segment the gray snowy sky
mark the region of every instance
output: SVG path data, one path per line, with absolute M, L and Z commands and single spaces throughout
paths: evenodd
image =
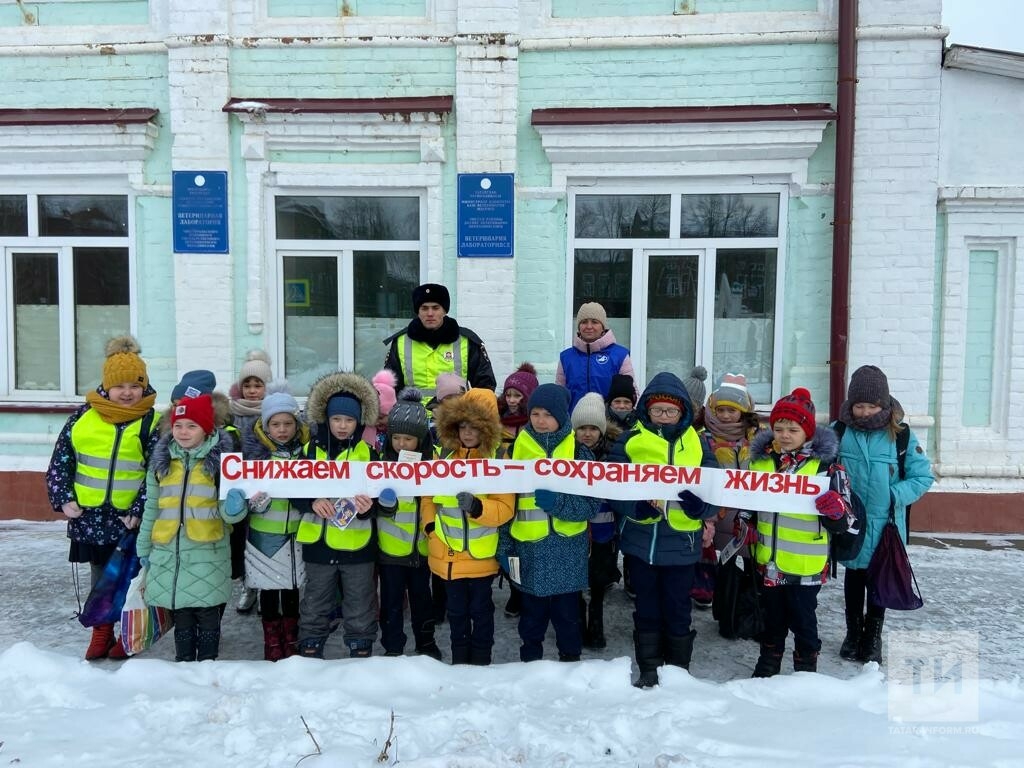
M 999 49 L 1024 53 L 1024 2 L 1020 0 L 944 0 L 942 18 L 943 24 L 950 28 L 950 34 L 945 44 L 958 44 Z

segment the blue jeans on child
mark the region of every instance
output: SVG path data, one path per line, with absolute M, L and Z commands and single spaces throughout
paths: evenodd
M 695 564 L 676 566 L 652 566 L 642 559 L 626 554 L 632 587 L 636 594 L 634 618 L 635 629 L 639 632 L 665 633 L 670 636 L 683 636 L 690 632 L 692 608 L 690 594 L 695 574 Z
M 453 664 L 470 663 L 471 659 L 480 664 L 489 663 L 494 639 L 494 605 L 491 592 L 494 576 L 454 579 L 445 583 L 447 595 L 447 614 L 450 627 Z
M 578 658 L 582 648 L 582 632 L 580 624 L 579 593 L 575 592 L 542 597 L 538 597 L 522 592 L 522 608 L 519 621 L 518 629 L 522 644 L 520 650 L 521 661 L 526 662 L 540 660 L 543 655 L 543 642 L 549 623 L 554 626 L 556 637 L 556 644 L 561 658 Z

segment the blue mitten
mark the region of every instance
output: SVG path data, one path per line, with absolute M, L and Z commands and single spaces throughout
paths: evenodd
M 248 509 L 246 495 L 240 488 L 233 488 L 228 491 L 225 502 L 225 511 L 229 516 L 234 517 L 245 513 Z
M 539 507 L 549 513 L 555 506 L 557 497 L 557 493 L 546 489 L 537 489 L 534 493 L 534 498 L 537 505 Z
M 701 498 L 688 489 L 681 491 L 678 495 L 680 505 L 687 517 L 696 520 L 702 519 L 705 504 Z

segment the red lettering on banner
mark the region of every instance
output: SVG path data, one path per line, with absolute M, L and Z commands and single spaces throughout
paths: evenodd
M 432 466 L 432 474 L 435 478 L 442 479 L 447 478 L 451 472 L 451 467 L 448 461 L 437 461 L 431 462 Z
M 659 478 L 659 465 L 644 465 L 639 465 L 638 469 L 641 471 L 641 478 L 640 482 L 658 482 Z
M 430 477 L 432 472 L 432 462 L 415 462 L 413 465 L 415 476 L 415 481 L 417 485 L 421 484 L 422 482 Z
M 747 473 L 741 470 L 725 469 L 727 479 L 724 488 L 726 490 L 749 490 L 745 482 Z
M 676 467 L 679 482 L 690 485 L 699 485 L 701 482 L 701 467 Z
M 319 480 L 325 480 L 330 478 L 331 468 L 332 462 L 322 461 L 317 461 L 312 464 L 312 472 L 314 477 Z
M 348 462 L 342 462 L 333 461 L 327 462 L 330 472 L 330 479 L 335 479 L 348 480 L 351 476 L 351 468 Z
M 484 477 L 497 477 L 501 475 L 501 470 L 499 466 L 495 465 L 491 465 L 489 461 L 485 460 L 483 462 Z M 523 469 L 523 466 L 511 466 L 510 469 Z
M 466 470 L 466 464 L 464 460 L 460 459 L 449 461 L 450 475 L 453 479 L 464 479 L 466 475 L 465 468 Z
M 388 464 L 380 462 L 368 462 L 365 472 L 367 479 L 374 480 L 387 479 L 390 473 Z
M 767 491 L 770 476 L 768 473 L 760 472 L 748 472 L 749 487 L 748 489 L 752 491 Z
M 640 469 L 640 465 L 632 464 L 621 464 L 621 482 L 640 482 L 640 478 L 641 474 Z
M 783 486 L 783 475 L 773 474 L 772 473 L 770 482 L 766 488 L 766 491 L 772 493 L 778 493 L 782 492 Z
M 599 481 L 605 478 L 605 466 L 599 462 L 588 462 L 588 475 L 587 479 L 588 485 L 593 485 L 595 481 Z
M 800 475 L 801 481 L 801 494 L 816 496 L 821 493 L 821 485 L 818 483 L 811 483 L 811 476 Z
M 535 460 L 534 467 L 534 472 L 539 476 L 545 477 L 551 474 L 551 460 L 546 458 Z
M 221 466 L 221 473 L 222 477 L 230 481 L 239 479 L 240 475 L 237 465 L 241 464 L 242 460 L 240 456 L 236 454 L 229 454 L 223 458 Z
M 295 476 L 294 465 L 290 462 L 275 462 L 269 466 L 279 465 L 279 471 L 275 479 L 295 479 L 296 475 Z
M 314 462 L 308 461 L 302 461 L 296 463 L 294 467 L 296 479 L 312 479 L 314 476 Z
M 622 468 L 624 465 L 617 463 L 609 464 L 605 467 L 605 480 L 612 483 L 622 483 Z

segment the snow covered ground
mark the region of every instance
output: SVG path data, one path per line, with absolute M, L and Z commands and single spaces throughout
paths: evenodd
M 62 523 L 0 523 L 0 766 L 172 765 L 187 760 L 206 766 L 293 766 L 307 754 L 302 766 L 402 766 L 468 768 L 495 766 L 902 766 L 1024 766 L 1024 602 L 1024 553 L 1004 537 L 986 547 L 911 546 L 911 556 L 927 604 L 921 611 L 887 617 L 887 666 L 860 666 L 837 658 L 843 631 L 841 585 L 831 583 L 822 590 L 819 611 L 823 649 L 818 674 L 786 674 L 770 680 L 748 679 L 758 651 L 752 642 L 720 639 L 709 613 L 695 612 L 697 636 L 691 675 L 674 668 L 663 669 L 659 688 L 642 692 L 631 687 L 631 604 L 620 588 L 611 593 L 607 610 L 609 648 L 575 664 L 519 663 L 515 621 L 500 614 L 507 592 L 497 593 L 495 664 L 488 668 L 453 667 L 420 657 L 345 660 L 339 636 L 332 637 L 326 662 L 294 658 L 275 664 L 263 662 L 259 617 L 226 612 L 220 661 L 200 664 L 174 664 L 172 642 L 163 639 L 150 652 L 126 662 L 86 663 L 80 658 L 89 636 L 73 616 L 76 606 Z M 437 639 L 448 657 L 447 626 L 440 627 Z M 546 659 L 555 658 L 553 638 L 546 645 Z

